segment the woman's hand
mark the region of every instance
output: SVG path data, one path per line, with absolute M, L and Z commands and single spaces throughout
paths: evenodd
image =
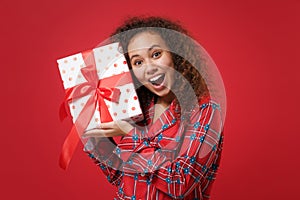
M 85 132 L 82 136 L 82 138 L 95 137 L 108 137 L 121 136 L 125 135 L 130 132 L 133 128 L 133 126 L 129 123 L 125 121 L 120 120 L 118 121 L 114 121 L 100 124 L 99 128 L 93 129 Z

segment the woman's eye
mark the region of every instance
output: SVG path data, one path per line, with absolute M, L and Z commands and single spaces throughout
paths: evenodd
M 134 65 L 137 66 L 141 65 L 142 63 L 142 61 L 138 60 L 136 61 L 134 61 Z
M 154 58 L 156 58 L 160 56 L 161 54 L 161 52 L 157 51 L 158 52 L 154 52 L 152 56 Z

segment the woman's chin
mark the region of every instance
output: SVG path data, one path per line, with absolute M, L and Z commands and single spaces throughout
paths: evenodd
M 168 96 L 169 92 L 165 91 L 167 92 L 163 91 L 160 91 L 162 92 L 158 92 L 155 94 L 159 97 L 163 98 L 167 96 Z

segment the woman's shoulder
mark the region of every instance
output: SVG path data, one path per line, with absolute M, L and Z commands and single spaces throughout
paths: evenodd
M 212 106 L 214 108 L 218 108 L 220 107 L 220 103 L 215 100 L 209 95 L 204 95 L 200 98 L 199 98 L 197 106 L 201 108 L 203 108 L 207 106 Z
M 189 114 L 190 118 L 194 118 L 200 115 L 202 116 L 205 112 L 208 116 L 209 115 L 213 112 L 212 111 L 220 108 L 220 105 L 216 101 L 212 99 L 210 95 L 204 95 L 200 98 L 199 98 L 197 103 L 195 103 L 195 104 L 189 112 Z
M 202 96 L 198 99 L 198 105 L 203 105 L 201 104 L 209 103 L 211 100 L 211 96 L 208 94 L 206 94 Z
M 212 102 L 211 96 L 207 94 L 205 95 L 204 95 L 197 99 L 199 100 L 196 102 L 191 110 L 192 112 L 194 111 L 195 113 L 195 110 L 199 110 L 205 108 L 211 104 Z

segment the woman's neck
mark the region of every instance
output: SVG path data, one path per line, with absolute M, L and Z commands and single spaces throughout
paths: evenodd
M 152 123 L 154 123 L 161 115 L 169 106 L 174 99 L 175 97 L 176 96 L 172 93 L 173 94 L 168 94 L 167 96 L 163 97 L 157 97 L 154 107 L 154 114 Z
M 157 97 L 156 105 L 157 104 L 158 104 L 163 107 L 166 108 L 168 107 L 175 98 L 175 96 L 171 91 L 167 96 L 161 97 Z

